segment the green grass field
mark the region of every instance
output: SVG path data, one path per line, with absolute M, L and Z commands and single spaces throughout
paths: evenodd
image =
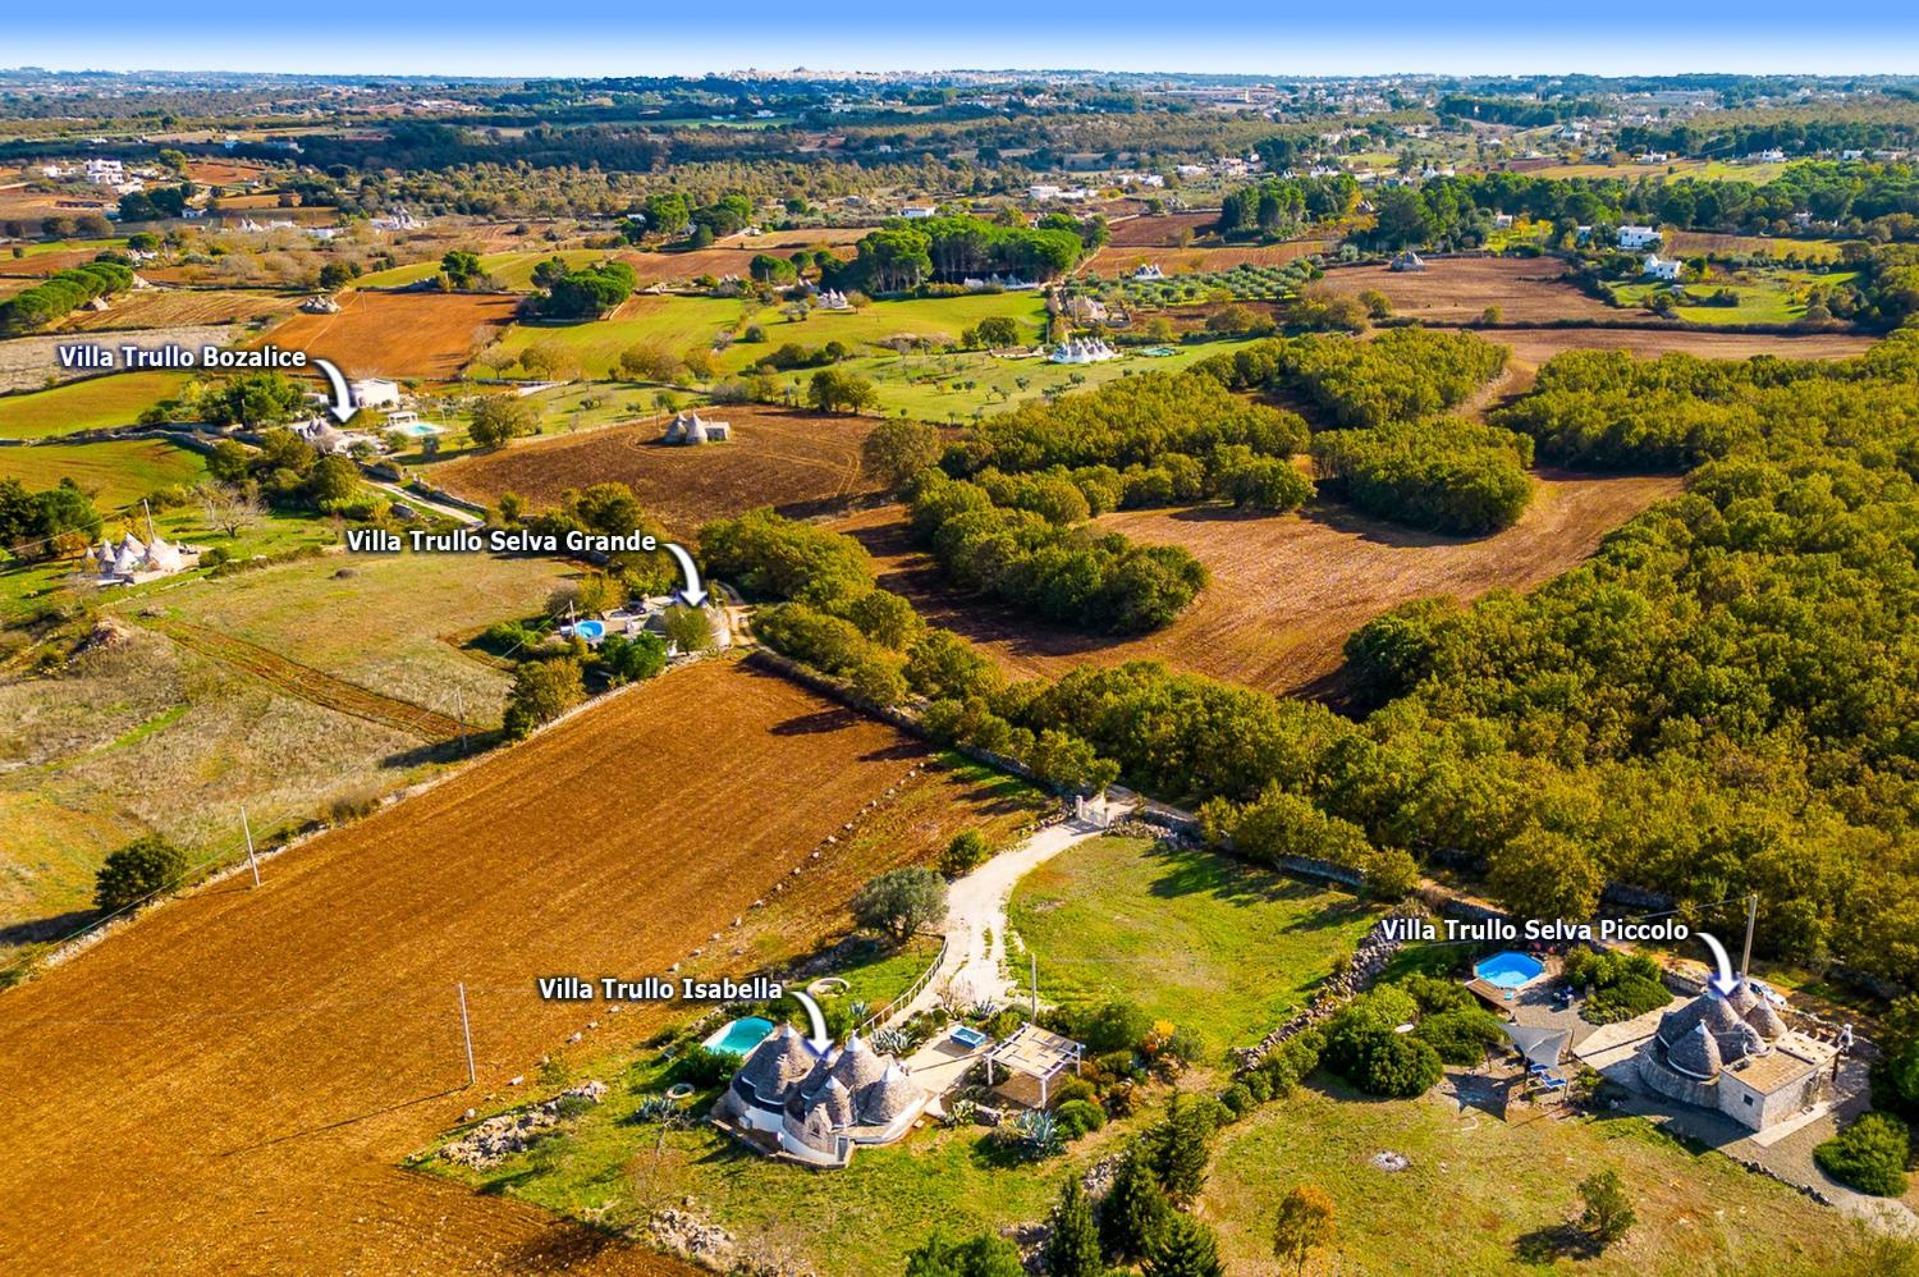
M 515 324 L 501 341 L 502 349 L 515 354 L 533 345 L 552 344 L 571 354 L 587 377 L 616 376 L 619 355 L 634 344 L 653 343 L 675 353 L 694 347 L 710 348 L 723 333 L 737 338 L 754 325 L 763 331 L 765 342 L 735 341 L 715 357 L 718 369 L 729 374 L 747 368 L 787 343 L 813 349 L 835 340 L 851 348 L 865 349 L 894 336 L 915 335 L 944 345 L 958 340 L 963 331 L 989 316 L 1008 316 L 1021 323 L 1026 341 L 1038 341 L 1044 317 L 1043 302 L 1033 293 L 1002 293 L 873 303 L 857 311 L 836 312 L 816 311 L 802 321 L 792 321 L 777 307 L 761 307 L 756 300 L 642 294 L 622 305 L 615 318 L 576 324 Z
M 32 439 L 135 423 L 143 409 L 178 392 L 187 380 L 187 374 L 168 372 L 134 372 L 82 380 L 49 389 L 0 397 L 0 438 Z
M 92 496 L 95 506 L 104 513 L 121 510 L 161 487 L 197 484 L 207 473 L 202 455 L 158 439 L 78 444 L 0 448 L 0 478 L 18 478 L 31 489 L 46 488 L 69 476 Z
M 1125 999 L 1198 1035 L 1216 1055 L 1229 1046 L 1249 1044 L 1283 1021 L 1371 925 L 1380 911 L 1350 896 L 1200 851 L 1163 852 L 1141 839 L 1103 838 L 1073 848 L 1028 875 L 1015 891 L 1009 912 L 1009 928 L 1038 958 L 1042 997 L 1066 1005 Z
M 1628 1275 L 1823 1272 L 1851 1236 L 1840 1215 L 1717 1154 L 1691 1152 L 1639 1118 L 1503 1121 L 1487 1112 L 1460 1108 L 1437 1093 L 1412 1101 L 1383 1101 L 1308 1088 L 1225 1131 L 1200 1208 L 1221 1235 L 1221 1253 L 1229 1273 L 1256 1275 L 1290 1273 L 1271 1259 L 1271 1232 L 1278 1201 L 1294 1184 L 1309 1183 L 1324 1189 L 1335 1202 L 1340 1238 L 1314 1271 L 1350 1274 L 1520 1274 L 1546 1271 Z M 1639 1221 L 1597 1261 L 1521 1257 L 1577 1212 L 1576 1181 L 1606 1167 L 1620 1171 Z M 1407 1169 L 1390 1173 L 1375 1168 L 1369 1159 L 1386 1150 L 1409 1158 Z
M 1850 271 L 1820 273 L 1801 271 L 1740 272 L 1736 275 L 1722 275 L 1686 286 L 1688 295 L 1699 299 L 1726 289 L 1740 297 L 1738 306 L 1727 306 L 1680 303 L 1677 308 L 1679 317 L 1700 324 L 1794 324 L 1804 317 L 1806 289 L 1820 283 L 1834 288 L 1856 282 L 1859 273 Z M 1626 306 L 1644 306 L 1662 286 L 1647 281 L 1614 286 L 1615 296 Z
M 577 267 L 604 259 L 610 255 L 607 251 L 596 249 L 559 249 L 544 249 L 481 254 L 480 260 L 483 271 L 496 279 L 507 289 L 530 292 L 533 268 L 540 262 L 556 256 Z M 441 259 L 437 258 L 365 274 L 353 281 L 353 288 L 394 288 L 403 287 L 438 275 Z

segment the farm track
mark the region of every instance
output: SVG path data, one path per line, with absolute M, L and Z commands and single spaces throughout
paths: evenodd
M 309 703 L 413 735 L 435 745 L 460 738 L 468 729 L 461 721 L 407 701 L 384 696 L 236 637 L 186 621 L 142 619 L 141 623 L 190 649 Z
M 616 1272 L 685 1277 L 688 1267 L 518 1204 L 394 1168 L 472 1106 L 487 1109 L 523 1098 L 507 1084 L 583 1029 L 588 1053 L 647 1039 L 677 1010 L 638 1005 L 587 1028 L 597 1010 L 538 1000 L 538 974 L 655 974 L 706 946 L 710 972 L 741 973 L 710 940 L 735 924 L 788 952 L 843 915 L 845 898 L 874 871 L 929 852 L 979 812 L 977 793 L 955 789 L 943 808 L 918 807 L 899 835 L 816 861 L 809 852 L 867 812 L 929 758 L 923 746 L 777 678 L 724 662 L 705 662 L 617 695 L 417 796 L 266 862 L 258 891 L 232 879 L 163 906 L 26 985 L 0 994 L 0 1073 L 8 1077 L 12 1116 L 0 1129 L 0 1251 L 15 1272 L 457 1273 Z M 454 982 L 467 986 L 480 1085 L 466 1090 Z

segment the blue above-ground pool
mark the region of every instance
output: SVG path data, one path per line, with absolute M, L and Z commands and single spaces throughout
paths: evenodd
M 603 622 L 595 619 L 576 621 L 572 627 L 572 632 L 582 639 L 588 642 L 596 642 L 602 640 L 605 635 L 605 626 Z
M 762 1017 L 750 1016 L 732 1021 L 707 1038 L 702 1044 L 706 1049 L 745 1057 L 750 1052 L 775 1029 L 774 1023 Z
M 1515 990 L 1525 986 L 1544 974 L 1545 968 L 1542 962 L 1526 954 L 1515 951 L 1504 951 L 1477 963 L 1473 970 L 1477 978 L 1502 989 Z

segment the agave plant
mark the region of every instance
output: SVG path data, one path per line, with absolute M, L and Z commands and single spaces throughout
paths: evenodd
M 914 1044 L 911 1035 L 899 1029 L 886 1029 L 874 1034 L 873 1047 L 879 1053 L 885 1055 L 901 1055 L 910 1050 Z
M 1065 1142 L 1056 1119 L 1052 1113 L 1044 1111 L 1028 1111 L 1020 1116 L 1015 1123 L 1020 1141 L 1034 1158 L 1049 1157 L 1063 1151 Z

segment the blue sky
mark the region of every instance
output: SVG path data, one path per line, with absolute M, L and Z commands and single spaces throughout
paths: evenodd
M 82 69 L 224 69 L 322 72 L 515 75 L 694 73 L 745 68 L 907 69 L 1036 67 L 1217 71 L 1302 75 L 1421 71 L 1655 73 L 1694 71 L 1919 72 L 1919 7 L 1877 0 L 1822 7 L 1772 0 L 1733 5 L 1475 5 L 1379 0 L 1360 6 L 1268 3 L 1148 4 L 1133 0 L 1086 3 L 938 5 L 867 0 L 811 5 L 793 0 L 654 4 L 592 0 L 555 6 L 487 0 L 329 0 L 316 4 L 173 5 L 144 0 L 100 0 L 79 10 L 20 3 L 0 28 L 0 65 Z

